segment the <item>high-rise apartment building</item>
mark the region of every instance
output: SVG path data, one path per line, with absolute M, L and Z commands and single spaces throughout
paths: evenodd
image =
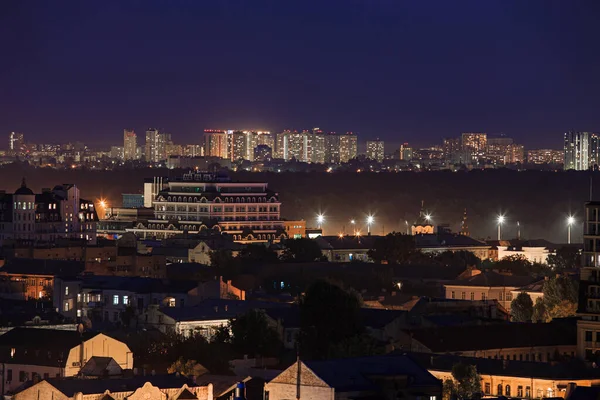
M 600 136 L 595 133 L 589 133 L 589 158 L 588 162 L 590 167 L 597 167 L 600 163 Z
M 591 361 L 595 361 L 600 348 L 600 202 L 592 201 L 585 204 L 583 243 L 583 251 L 582 266 L 580 270 L 579 297 L 579 303 L 577 313 L 580 318 L 577 322 L 577 354 L 579 358 Z
M 487 149 L 487 133 L 462 133 L 461 138 L 461 143 L 462 149 L 470 160 L 466 161 L 474 161 L 476 162 L 481 159 L 485 158 Z
M 204 133 L 205 144 L 204 145 L 204 152 L 205 156 L 212 157 L 217 157 L 225 159 L 229 158 L 228 145 L 228 136 L 226 132 L 221 130 L 205 130 Z
M 409 161 L 413 159 L 413 151 L 412 147 L 410 147 L 408 143 L 403 143 L 400 147 L 399 152 L 399 156 L 400 160 Z
M 564 169 L 567 170 L 571 169 L 576 170 L 587 170 L 590 165 L 589 153 L 590 149 L 590 144 L 589 140 L 590 136 L 588 132 L 579 132 L 569 131 L 564 134 Z
M 318 128 L 313 128 L 308 137 L 308 148 L 309 158 L 310 162 L 322 164 L 325 163 L 326 157 L 326 135 Z
M 124 142 L 123 149 L 124 157 L 123 155 L 124 160 L 133 160 L 137 159 L 137 136 L 133 130 L 124 129 Z
M 24 135 L 23 133 L 11 132 L 9 135 L 9 148 L 10 152 L 14 154 L 18 154 L 22 153 L 24 144 Z
M 514 143 L 513 139 L 503 136 L 499 137 L 489 137 L 487 140 L 487 148 L 486 157 L 492 164 L 497 165 L 502 165 L 506 164 L 511 163 L 508 159 L 513 159 L 511 151 L 516 150 L 510 148 Z
M 282 149 L 281 154 L 283 159 L 287 161 L 294 159 L 300 162 L 309 162 L 308 142 L 309 134 L 306 130 L 301 132 L 295 131 L 286 131 L 282 137 L 282 143 L 281 141 Z
M 513 144 L 508 145 L 505 158 L 505 164 L 523 164 L 525 161 L 525 153 L 524 146 L 519 144 Z
M 366 141 L 366 156 L 368 159 L 375 160 L 379 162 L 383 161 L 385 155 L 384 150 L 384 141 L 377 139 L 373 141 Z
M 564 164 L 564 151 L 560 150 L 548 149 L 533 149 L 527 151 L 527 162 L 531 164 Z
M 185 145 L 182 150 L 183 152 L 183 156 L 188 157 L 200 157 L 204 156 L 204 150 L 202 145 Z
M 340 163 L 346 163 L 352 159 L 356 158 L 358 151 L 358 139 L 356 134 L 349 132 L 343 135 L 340 135 Z
M 233 131 L 227 133 L 229 156 L 228 158 L 233 161 L 248 159 L 247 155 L 248 149 L 248 136 L 245 132 L 239 131 Z
M 145 156 L 147 162 L 158 163 L 158 162 L 166 160 L 167 156 L 166 147 L 171 141 L 171 134 L 160 133 L 157 129 L 148 129 L 146 132 L 146 141 Z
M 447 163 L 457 164 L 461 164 L 465 163 L 464 157 L 464 153 L 462 150 L 461 142 L 461 138 L 444 138 L 443 141 L 443 156 Z

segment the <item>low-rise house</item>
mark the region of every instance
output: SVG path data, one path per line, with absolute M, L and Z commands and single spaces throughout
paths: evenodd
M 454 252 L 463 251 L 467 251 L 472 253 L 481 260 L 487 259 L 489 255 L 489 249 L 492 247 L 486 243 L 461 234 L 449 232 L 445 230 L 441 230 L 434 234 L 419 234 L 414 236 L 417 249 L 419 249 L 424 253 L 442 253 L 448 251 Z
M 420 353 L 406 353 L 408 355 L 442 382 L 452 378 L 452 370 L 453 366 L 460 363 L 475 366 L 481 378 L 481 386 L 483 394 L 487 398 L 494 396 L 506 396 L 502 398 L 559 398 L 580 399 L 596 399 L 599 391 L 590 389 L 597 389 L 600 384 L 600 370 L 587 368 L 579 364 L 566 363 L 554 364 L 544 364 L 529 362 L 463 357 L 452 355 L 435 355 Z M 569 397 L 568 395 L 580 390 L 581 393 L 590 397 Z
M 207 299 L 192 307 L 175 308 L 154 306 L 149 308 L 138 317 L 139 325 L 149 328 L 154 328 L 164 333 L 177 333 L 186 336 L 200 334 L 208 340 L 212 338 L 218 328 L 227 325 L 229 320 L 254 309 L 264 309 L 280 307 L 289 307 L 289 304 L 279 303 L 217 299 Z
M 371 262 L 368 253 L 374 246 L 375 240 L 381 237 L 372 235 L 364 236 L 343 236 L 320 236 L 315 239 L 319 245 L 323 255 L 330 262 L 352 262 L 356 261 L 365 262 Z
M 79 374 L 83 366 L 93 357 L 108 357 L 114 360 L 119 367 L 124 370 L 133 368 L 133 354 L 127 345 L 115 339 L 100 333 L 82 333 L 74 331 L 26 328 L 16 328 L 0 336 L 0 360 L 4 367 L 4 377 L 3 394 L 12 392 L 29 380 L 47 379 L 51 377 L 70 377 Z
M 198 385 L 191 380 L 177 375 L 157 375 L 153 376 L 137 376 L 115 379 L 108 378 L 100 379 L 71 379 L 50 378 L 34 384 L 24 389 L 13 396 L 13 400 L 34 400 L 41 399 L 70 400 L 108 400 L 121 399 L 136 400 L 140 399 L 165 400 L 214 400 L 212 384 Z
M 456 326 L 416 329 L 407 331 L 406 342 L 397 344 L 407 351 L 443 354 L 451 354 L 470 357 L 519 361 L 531 361 L 547 363 L 562 359 L 570 359 L 575 357 L 577 344 L 576 326 L 575 321 L 568 319 L 544 323 L 507 323 L 487 325 Z
M 324 361 L 299 361 L 293 364 L 265 385 L 265 394 L 271 400 L 280 400 L 297 398 L 306 399 L 372 399 L 377 398 L 398 399 L 419 399 L 440 400 L 442 395 L 442 383 L 409 357 L 402 355 L 395 356 L 382 356 L 340 359 Z
M 527 276 L 518 276 L 501 274 L 493 271 L 485 271 L 479 274 L 456 280 L 444 284 L 446 299 L 471 300 L 489 300 L 494 299 L 498 301 L 500 305 L 510 312 L 511 303 L 514 297 L 513 292 L 540 280 Z

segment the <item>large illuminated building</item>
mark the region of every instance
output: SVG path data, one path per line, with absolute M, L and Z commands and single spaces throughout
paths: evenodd
M 137 159 L 137 136 L 133 130 L 124 129 L 124 135 L 123 158 L 125 160 L 133 160 Z
M 560 150 L 548 149 L 533 149 L 527 151 L 527 162 L 531 164 L 564 164 L 564 152 Z
M 486 156 L 487 148 L 487 133 L 462 133 L 461 137 L 461 141 L 462 149 L 470 160 L 466 161 L 474 161 L 476 162 Z
M 26 186 L 24 179 L 21 186 L 13 193 L 0 192 L 0 245 L 17 242 L 33 244 L 44 243 L 52 243 L 60 239 L 81 239 L 91 244 L 96 244 L 96 226 L 98 218 L 93 202 L 80 198 L 79 189 L 73 184 L 58 185 L 51 189 L 43 189 L 41 194 L 36 194 Z
M 590 164 L 589 159 L 589 144 L 590 134 L 587 132 L 579 132 L 569 131 L 564 134 L 564 169 L 567 170 L 571 169 L 576 170 L 587 170 Z
M 366 141 L 366 156 L 368 159 L 375 160 L 379 162 L 383 161 L 385 155 L 384 150 L 384 141 L 377 139 L 373 141 Z
M 136 222 L 133 228 L 125 229 L 141 237 L 165 238 L 182 232 L 197 233 L 226 233 L 239 242 L 259 242 L 278 241 L 286 237 L 286 226 L 294 221 L 282 221 L 280 214 L 281 205 L 278 194 L 268 188 L 268 184 L 264 182 L 233 182 L 228 176 L 204 172 L 189 172 L 177 179 L 157 178 L 146 181 L 144 190 L 145 198 L 149 197 L 154 199 L 151 205 L 154 210 L 154 219 Z

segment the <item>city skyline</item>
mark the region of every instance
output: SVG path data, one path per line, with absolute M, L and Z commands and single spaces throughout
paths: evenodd
M 371 140 L 378 137 L 390 143 L 408 142 L 420 146 L 461 131 L 502 132 L 528 147 L 556 148 L 561 144 L 553 133 L 571 130 L 592 131 L 599 127 L 598 100 L 591 94 L 600 84 L 595 72 L 600 61 L 594 47 L 593 16 L 599 5 L 589 0 L 582 8 L 563 1 L 551 7 L 544 2 L 464 2 L 459 5 L 436 1 L 426 4 L 347 4 L 342 2 L 273 4 L 260 1 L 252 7 L 217 3 L 169 4 L 149 1 L 140 6 L 117 3 L 98 5 L 67 2 L 52 6 L 3 5 L 3 57 L 21 62 L 5 64 L 0 80 L 1 91 L 0 132 L 21 131 L 37 142 L 48 136 L 63 141 L 85 136 L 91 144 L 116 140 L 124 127 L 135 127 L 137 132 L 150 126 L 163 127 L 191 143 L 205 127 L 232 126 L 274 131 L 322 125 L 337 132 L 354 131 Z M 163 29 L 152 31 L 137 29 L 150 21 Z M 308 26 L 312 29 L 286 29 L 290 26 Z M 12 31 L 24 32 L 17 40 Z M 535 23 L 526 16 L 536 13 Z M 585 57 L 585 64 L 572 61 Z M 567 33 L 560 26 L 572 26 Z M 226 24 L 227 31 L 215 29 Z

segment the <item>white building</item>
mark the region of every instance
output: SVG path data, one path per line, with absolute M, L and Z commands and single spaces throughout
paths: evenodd
M 547 259 L 549 255 L 557 254 L 556 253 L 555 245 L 544 240 L 531 240 L 527 241 L 501 241 L 497 247 L 498 249 L 498 260 L 508 257 L 515 256 L 520 256 L 525 258 L 532 263 L 536 263 L 547 264 Z

